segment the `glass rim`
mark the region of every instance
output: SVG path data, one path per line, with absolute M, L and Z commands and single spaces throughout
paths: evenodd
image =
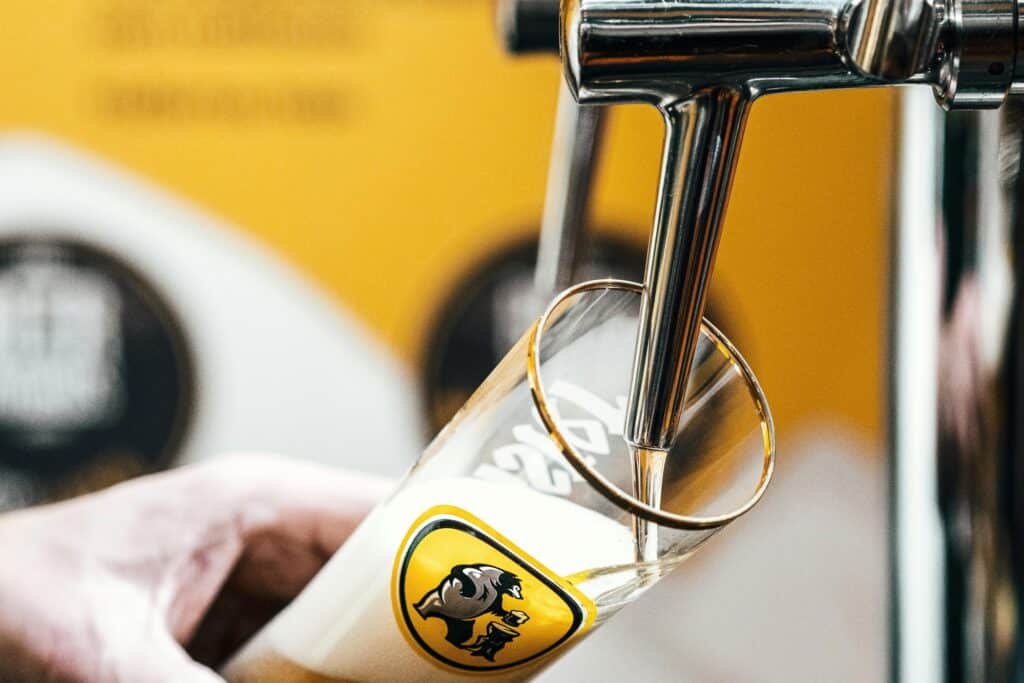
M 642 295 L 646 288 L 640 283 L 619 279 L 607 278 L 588 281 L 572 286 L 556 296 L 530 330 L 527 358 L 527 374 L 533 402 L 549 436 L 578 474 L 614 505 L 657 525 L 678 529 L 701 530 L 720 528 L 752 509 L 762 497 L 773 475 L 775 462 L 775 433 L 773 421 L 766 397 L 751 368 L 733 344 L 708 319 L 702 319 L 701 331 L 739 372 L 744 381 L 760 418 L 764 453 L 760 478 L 756 489 L 743 505 L 725 514 L 710 516 L 680 515 L 650 506 L 615 485 L 587 462 L 565 437 L 549 405 L 540 371 L 540 344 L 550 319 L 558 308 L 571 297 L 590 291 L 601 290 L 623 290 Z

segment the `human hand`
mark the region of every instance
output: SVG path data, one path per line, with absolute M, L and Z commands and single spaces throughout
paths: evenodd
M 232 456 L 131 481 L 83 498 L 0 516 L 0 683 L 213 683 L 223 680 L 205 665 L 218 665 L 296 595 L 336 550 L 391 485 L 385 480 L 262 455 Z

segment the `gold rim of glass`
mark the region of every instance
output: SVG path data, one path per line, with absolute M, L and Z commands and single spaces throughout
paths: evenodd
M 725 514 L 707 517 L 679 515 L 650 506 L 622 490 L 587 463 L 564 435 L 549 407 L 540 370 L 540 348 L 542 337 L 552 316 L 567 299 L 583 293 L 602 289 L 630 291 L 641 296 L 645 290 L 641 283 L 615 279 L 599 279 L 581 283 L 566 290 L 556 297 L 531 329 L 527 357 L 527 374 L 533 400 L 542 422 L 551 438 L 574 469 L 592 486 L 614 504 L 646 520 L 665 527 L 693 530 L 711 529 L 723 526 L 752 509 L 762 497 L 772 477 L 775 461 L 775 438 L 774 425 L 766 398 L 752 370 L 731 342 L 705 318 L 702 322 L 701 331 L 738 371 L 746 385 L 760 419 L 764 454 L 759 482 L 752 496 L 741 506 Z

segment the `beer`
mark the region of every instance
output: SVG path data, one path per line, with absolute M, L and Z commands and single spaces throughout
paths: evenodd
M 279 655 L 268 653 L 245 664 L 242 671 L 237 672 L 230 680 L 239 683 L 269 683 L 273 682 L 286 683 L 357 683 L 346 681 L 344 679 L 325 676 L 315 673 Z
M 598 576 L 591 570 L 630 565 L 636 556 L 633 530 L 569 501 L 520 488 L 462 477 L 407 485 L 376 509 L 301 595 L 230 663 L 224 674 L 233 683 L 256 681 L 334 682 L 455 681 L 477 672 L 494 672 L 487 678 L 497 683 L 527 679 L 583 635 L 597 617 L 602 595 L 621 588 L 634 574 L 620 571 Z M 436 510 L 437 501 L 444 501 L 443 511 L 421 522 L 425 511 Z M 410 585 L 403 596 L 401 584 L 404 571 Z M 587 577 L 575 585 L 563 577 Z

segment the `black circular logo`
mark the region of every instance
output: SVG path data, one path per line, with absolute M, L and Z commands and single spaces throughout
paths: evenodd
M 185 434 L 194 392 L 193 368 L 185 338 L 168 304 L 140 275 L 108 253 L 75 241 L 23 238 L 0 241 L 0 509 L 74 495 L 165 466 L 173 458 Z

